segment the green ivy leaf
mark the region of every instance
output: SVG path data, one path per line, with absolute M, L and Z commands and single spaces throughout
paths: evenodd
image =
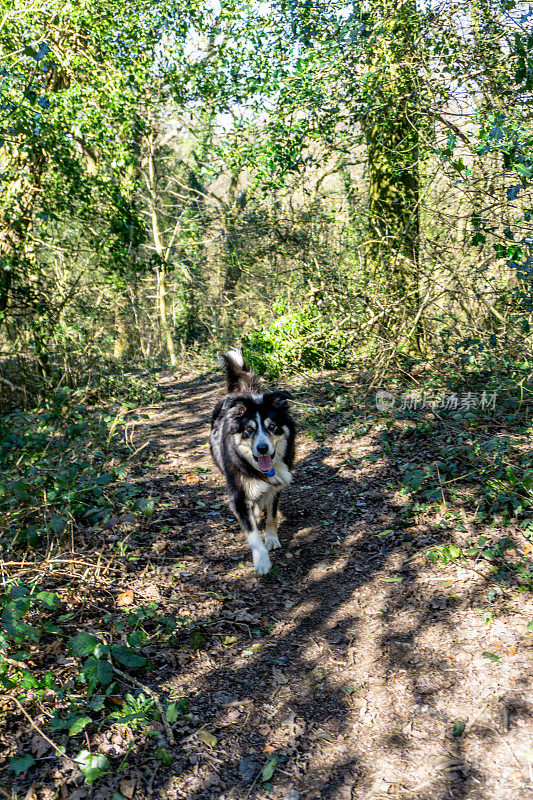
M 171 752 L 169 752 L 166 748 L 162 747 L 158 747 L 155 752 L 155 757 L 167 766 L 170 766 L 173 760 L 173 756 Z
M 9 769 L 13 771 L 17 775 L 22 773 L 26 773 L 29 768 L 35 764 L 35 758 L 29 754 L 28 754 L 20 758 L 14 757 L 10 759 L 9 764 Z
M 489 652 L 482 652 L 482 657 L 486 658 L 495 663 L 501 663 L 501 658 L 496 655 L 496 654 Z
M 69 641 L 69 645 L 71 650 L 74 655 L 80 657 L 93 654 L 99 643 L 98 639 L 92 635 L 87 633 L 81 633 Z
M 93 657 L 90 657 L 84 664 L 81 671 L 87 680 L 88 684 L 92 691 L 98 683 L 105 687 L 111 683 L 113 676 L 113 670 L 110 663 Z
M 278 761 L 277 755 L 270 759 L 263 768 L 261 775 L 262 777 L 262 782 L 265 783 L 271 779 L 275 771 Z
M 53 532 L 57 534 L 62 534 L 65 530 L 68 522 L 67 518 L 60 514 L 55 513 L 51 515 L 50 526 Z
M 12 623 L 13 621 L 20 620 L 29 610 L 31 603 L 30 597 L 20 597 L 8 603 L 2 614 L 2 621 Z
M 147 659 L 143 656 L 138 654 L 132 649 L 122 645 L 112 646 L 111 651 L 112 656 L 123 665 L 130 669 L 138 669 L 146 665 Z
M 456 738 L 460 738 L 464 732 L 466 725 L 466 723 L 461 721 L 462 722 L 458 722 L 454 723 L 453 728 L 453 736 Z
M 109 762 L 105 755 L 101 754 L 92 754 L 86 750 L 82 750 L 76 758 L 75 760 L 85 777 L 87 783 L 90 785 L 99 777 L 109 769 Z
M 37 601 L 47 610 L 55 610 L 60 603 L 60 598 L 58 594 L 54 592 L 42 591 L 36 594 Z
M 58 731 L 65 730 L 69 728 L 69 720 L 62 719 L 59 715 L 57 709 L 53 714 L 50 720 L 50 726 L 53 731 L 58 732 Z
M 81 732 L 88 724 L 92 722 L 91 718 L 87 716 L 79 716 L 74 719 L 70 726 L 68 734 L 70 736 L 74 736 Z
M 88 705 L 92 710 L 97 711 L 101 711 L 105 706 L 105 695 L 99 694 L 92 699 Z

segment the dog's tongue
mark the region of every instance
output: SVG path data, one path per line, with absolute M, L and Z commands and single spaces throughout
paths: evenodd
M 263 472 L 269 472 L 272 468 L 273 463 L 270 454 L 265 456 L 258 456 L 258 463 L 259 469 Z

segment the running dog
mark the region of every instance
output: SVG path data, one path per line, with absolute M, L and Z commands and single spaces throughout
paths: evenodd
M 294 458 L 295 440 L 295 424 L 289 412 L 288 401 L 293 396 L 288 392 L 279 390 L 265 391 L 258 377 L 245 363 L 240 349 L 231 349 L 221 357 L 225 367 L 227 394 L 217 402 L 212 415 L 210 444 L 213 460 L 225 478 L 231 506 L 243 531 L 247 535 L 255 570 L 261 575 L 267 574 L 272 566 L 269 551 L 280 547 L 277 531 L 277 512 L 280 492 L 292 482 L 291 470 Z M 264 543 L 258 529 L 261 511 L 266 511 L 266 530 Z

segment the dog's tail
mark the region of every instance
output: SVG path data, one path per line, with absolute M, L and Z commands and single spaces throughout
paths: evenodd
M 233 348 L 222 355 L 221 359 L 226 371 L 227 393 L 253 392 L 257 392 L 261 391 L 261 384 L 259 379 L 245 362 L 240 348 Z

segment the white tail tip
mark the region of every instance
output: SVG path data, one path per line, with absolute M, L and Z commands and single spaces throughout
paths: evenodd
M 225 356 L 230 359 L 238 366 L 242 368 L 244 367 L 244 360 L 241 348 L 232 348 L 225 353 Z

